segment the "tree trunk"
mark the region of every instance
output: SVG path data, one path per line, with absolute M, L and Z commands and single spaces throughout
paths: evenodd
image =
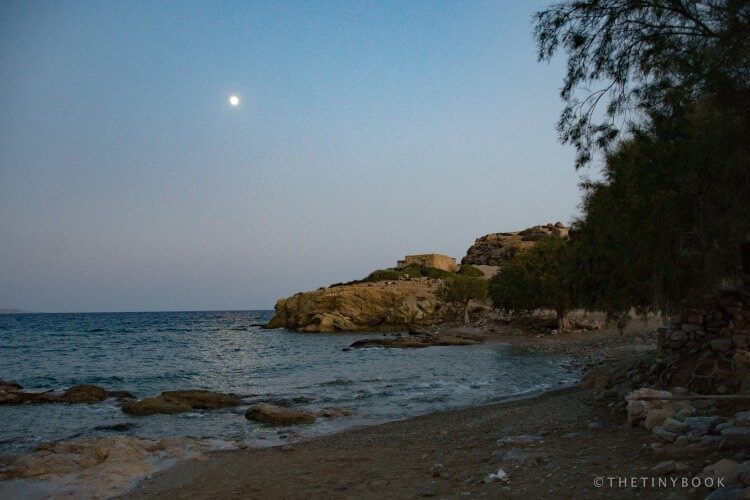
M 558 325 L 558 331 L 562 332 L 565 328 L 565 310 L 561 308 L 556 308 L 557 319 Z
M 464 304 L 463 314 L 464 320 L 464 325 L 469 324 L 470 320 L 468 312 L 469 308 L 469 304 L 468 302 Z

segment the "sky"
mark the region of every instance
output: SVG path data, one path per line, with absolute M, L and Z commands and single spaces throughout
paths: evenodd
M 572 147 L 560 144 L 554 127 L 563 105 L 559 97 L 565 61 L 537 62 L 531 17 L 548 1 L 238 2 L 120 2 L 78 0 L 49 2 L 0 2 L 0 307 L 52 312 L 242 309 L 270 309 L 278 298 L 328 284 L 362 278 L 375 269 L 393 266 L 404 254 L 435 252 L 461 258 L 477 236 L 558 221 L 570 223 L 581 200 Z M 229 105 L 230 94 L 241 98 L 238 107 Z

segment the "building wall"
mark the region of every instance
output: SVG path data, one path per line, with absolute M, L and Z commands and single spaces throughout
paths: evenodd
M 420 254 L 418 255 L 408 255 L 402 260 L 397 261 L 397 267 L 403 267 L 411 265 L 422 265 L 439 269 L 452 272 L 456 270 L 457 266 L 455 258 L 450 257 L 438 254 Z

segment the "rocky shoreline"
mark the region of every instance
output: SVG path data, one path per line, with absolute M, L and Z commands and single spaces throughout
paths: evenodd
M 287 298 L 279 299 L 275 305 L 275 314 L 265 328 L 285 328 L 304 333 L 322 332 L 393 331 L 417 331 L 444 322 L 450 314 L 450 306 L 440 297 L 440 290 L 446 278 L 456 278 L 456 269 L 452 271 L 423 267 L 426 274 L 415 273 L 404 267 L 376 271 L 367 278 L 344 284 L 337 284 L 311 291 L 297 293 Z M 535 226 L 519 231 L 489 234 L 476 239 L 461 261 L 461 266 L 479 266 L 471 270 L 487 280 L 515 255 L 530 250 L 538 240 L 545 238 L 569 238 L 569 228 L 558 222 Z M 379 278 L 377 274 L 398 277 L 385 279 Z
M 750 492 L 750 421 L 747 402 L 695 397 L 694 393 L 678 388 L 669 392 L 647 387 L 659 377 L 648 373 L 660 351 L 656 350 L 658 319 L 648 323 L 634 322 L 620 334 L 610 327 L 597 330 L 534 334 L 513 323 L 480 321 L 472 325 L 438 325 L 414 335 L 391 334 L 366 340 L 359 347 L 422 347 L 450 339 L 454 343 L 503 342 L 570 358 L 570 367 L 585 372 L 581 387 L 545 393 L 535 397 L 421 417 L 334 434 L 269 449 L 243 449 L 212 451 L 213 443 L 178 438 L 154 441 L 122 436 L 80 439 L 43 445 L 36 452 L 2 462 L 2 491 L 31 484 L 44 484 L 57 494 L 86 491 L 93 497 L 107 497 L 130 488 L 129 498 L 174 496 L 242 498 L 259 494 L 283 497 L 324 496 L 329 498 L 391 496 L 568 496 L 607 497 L 634 494 L 645 497 L 662 497 L 665 489 L 644 488 L 631 491 L 597 487 L 592 481 L 604 473 L 606 477 L 725 478 L 720 489 L 716 483 L 674 491 L 689 498 L 741 498 Z M 239 396 L 193 391 L 172 391 L 140 400 L 125 398 L 120 405 L 149 410 L 142 414 L 217 408 L 238 403 Z M 302 401 L 254 403 L 244 416 L 271 425 L 286 425 L 349 416 L 349 410 L 334 407 L 311 412 Z M 66 394 L 101 393 L 92 388 L 49 395 L 54 399 Z M 6 382 L 1 389 L 10 393 L 23 391 L 16 385 Z
M 662 498 L 671 495 L 683 498 L 746 498 L 749 464 L 747 451 L 730 451 L 713 447 L 690 453 L 672 445 L 653 446 L 653 436 L 643 428 L 627 426 L 626 417 L 595 397 L 586 389 L 574 388 L 548 392 L 536 397 L 499 404 L 436 414 L 341 433 L 276 448 L 260 450 L 240 450 L 210 453 L 202 463 L 191 459 L 145 480 L 127 494 L 126 498 L 174 497 L 209 498 L 245 498 L 259 495 L 283 498 L 352 498 L 474 497 L 527 498 L 554 497 L 600 498 L 627 497 Z M 650 478 L 677 483 L 677 487 L 651 486 Z M 631 488 L 630 478 L 649 478 L 648 483 Z M 682 488 L 682 477 L 701 484 Z M 627 478 L 628 486 L 617 485 L 620 478 Z
M 641 387 L 650 380 L 638 367 L 649 367 L 655 358 L 658 319 L 645 323 L 633 322 L 621 334 L 609 328 L 591 332 L 571 332 L 554 335 L 528 335 L 511 326 L 439 327 L 442 335 L 473 335 L 486 342 L 502 342 L 572 357 L 571 363 L 587 373 L 580 387 L 547 392 L 538 396 L 498 404 L 436 414 L 346 432 L 271 449 L 226 451 L 208 454 L 208 461 L 200 466 L 190 460 L 143 482 L 128 494 L 129 498 L 179 496 L 240 498 L 259 494 L 283 497 L 357 498 L 435 496 L 539 497 L 543 496 L 601 498 L 621 497 L 746 498 L 750 495 L 750 428 L 746 401 L 702 398 L 680 387 L 669 393 Z M 619 479 L 654 478 L 656 486 L 618 487 Z M 684 477 L 690 484 L 681 486 Z

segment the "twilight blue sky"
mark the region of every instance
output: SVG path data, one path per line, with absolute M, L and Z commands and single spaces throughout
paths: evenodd
M 562 105 L 557 94 L 563 78 L 563 62 L 537 63 L 530 16 L 549 1 L 423 2 L 119 2 L 77 1 L 0 2 L 0 306 L 37 311 L 92 311 L 271 308 L 277 298 L 302 290 L 361 277 L 373 269 L 391 266 L 402 254 L 435 251 L 461 258 L 478 235 L 572 218 L 579 200 L 572 148 L 558 144 L 554 125 Z M 231 93 L 243 99 L 236 109 L 227 104 Z

